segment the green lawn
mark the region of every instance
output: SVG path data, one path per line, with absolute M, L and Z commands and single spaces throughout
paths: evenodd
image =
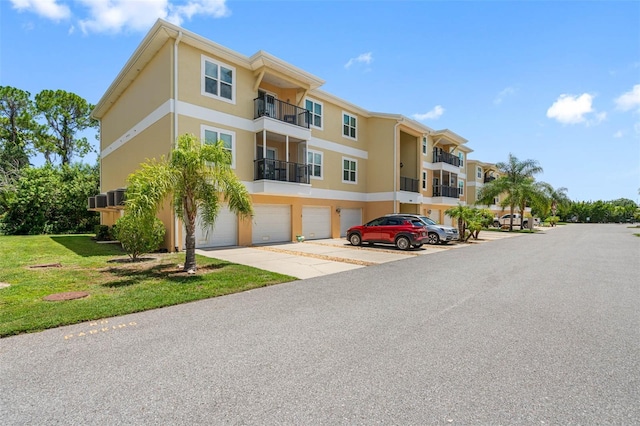
M 176 266 L 184 262 L 184 253 L 156 254 L 144 256 L 152 260 L 136 263 L 128 263 L 126 254 L 115 244 L 99 244 L 92 240 L 90 235 L 61 235 L 57 236 L 0 236 L 0 283 L 8 283 L 10 287 L 0 288 L 0 337 L 28 332 L 33 332 L 64 325 L 125 314 L 238 292 L 250 289 L 291 281 L 296 278 L 210 258 L 197 256 L 198 270 L 197 275 L 185 275 Z M 72 291 L 84 291 L 90 293 L 87 298 L 54 302 L 44 301 L 43 297 L 52 294 Z M 29 268 L 31 266 L 60 263 L 62 267 Z

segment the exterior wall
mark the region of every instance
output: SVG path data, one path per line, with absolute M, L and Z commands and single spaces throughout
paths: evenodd
M 372 193 L 391 193 L 394 188 L 394 179 L 398 179 L 394 174 L 394 166 L 393 162 L 394 154 L 394 132 L 395 120 L 391 120 L 378 118 L 371 118 L 368 120 L 369 134 L 370 136 L 367 142 L 368 148 L 368 167 L 370 172 L 367 176 L 367 192 Z M 396 154 L 396 158 L 399 159 L 399 150 Z
M 172 43 L 166 43 L 145 68 L 141 69 L 137 77 L 113 104 L 101 119 L 101 139 L 100 148 L 103 150 L 126 134 L 152 112 L 172 97 Z

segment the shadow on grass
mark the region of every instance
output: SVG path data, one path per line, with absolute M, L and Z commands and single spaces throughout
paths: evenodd
M 103 270 L 104 273 L 110 274 L 116 279 L 100 285 L 104 287 L 116 288 L 132 286 L 148 280 L 167 281 L 178 284 L 185 283 L 195 283 L 205 280 L 204 275 L 209 272 L 222 269 L 228 266 L 232 266 L 232 263 L 220 263 L 222 264 L 205 265 L 198 267 L 197 274 L 189 274 L 177 268 L 173 265 L 160 264 L 152 267 L 143 269 L 118 267 L 111 267 Z
M 93 240 L 91 236 L 84 234 L 86 235 L 66 235 L 50 236 L 51 240 L 59 244 L 72 251 L 76 254 L 83 257 L 119 255 L 124 253 L 119 244 L 100 244 Z

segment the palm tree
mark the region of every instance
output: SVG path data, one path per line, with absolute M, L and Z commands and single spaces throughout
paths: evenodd
M 158 161 L 152 160 L 142 164 L 140 169 L 129 176 L 126 197 L 126 208 L 129 214 L 144 216 L 150 212 L 156 213 L 160 208 L 167 197 L 172 196 L 172 206 L 175 212 L 183 221 L 186 231 L 186 254 L 184 271 L 196 271 L 195 244 L 196 218 L 200 214 L 200 222 L 205 226 L 213 227 L 222 202 L 226 202 L 231 211 L 245 217 L 252 214 L 251 200 L 246 188 L 231 169 L 231 157 L 229 151 L 225 149 L 222 141 L 212 144 L 203 145 L 194 135 L 183 135 L 178 138 L 176 147 L 172 151 L 168 160 L 163 157 Z
M 521 161 L 510 152 L 508 162 L 500 162 L 496 164 L 500 176 L 495 180 L 490 182 L 481 189 L 479 196 L 480 203 L 490 205 L 495 197 L 501 194 L 507 194 L 502 203 L 503 207 L 508 206 L 510 210 L 510 230 L 513 230 L 513 218 L 515 209 L 518 205 L 521 209 L 520 214 L 524 214 L 524 208 L 530 199 L 534 175 L 542 172 L 543 170 L 536 160 L 525 160 Z
M 456 207 L 449 208 L 444 213 L 452 218 L 457 219 L 458 223 L 458 229 L 461 241 L 465 241 L 465 233 L 466 229 L 465 224 L 471 215 L 471 208 L 458 203 Z

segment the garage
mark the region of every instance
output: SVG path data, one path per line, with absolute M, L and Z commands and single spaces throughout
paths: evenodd
M 340 212 L 340 236 L 345 238 L 347 230 L 351 227 L 362 224 L 362 209 L 358 208 L 342 208 Z
M 233 246 L 237 245 L 237 233 L 238 227 L 237 220 L 237 216 L 233 213 L 226 206 L 221 208 L 213 228 L 204 226 L 200 223 L 197 223 L 196 230 L 196 248 Z
M 307 240 L 316 239 L 331 238 L 331 208 L 322 206 L 302 206 L 302 234 Z
M 254 215 L 252 223 L 252 244 L 263 244 L 279 242 L 288 242 L 292 241 L 291 234 L 291 207 L 288 205 L 254 205 Z

